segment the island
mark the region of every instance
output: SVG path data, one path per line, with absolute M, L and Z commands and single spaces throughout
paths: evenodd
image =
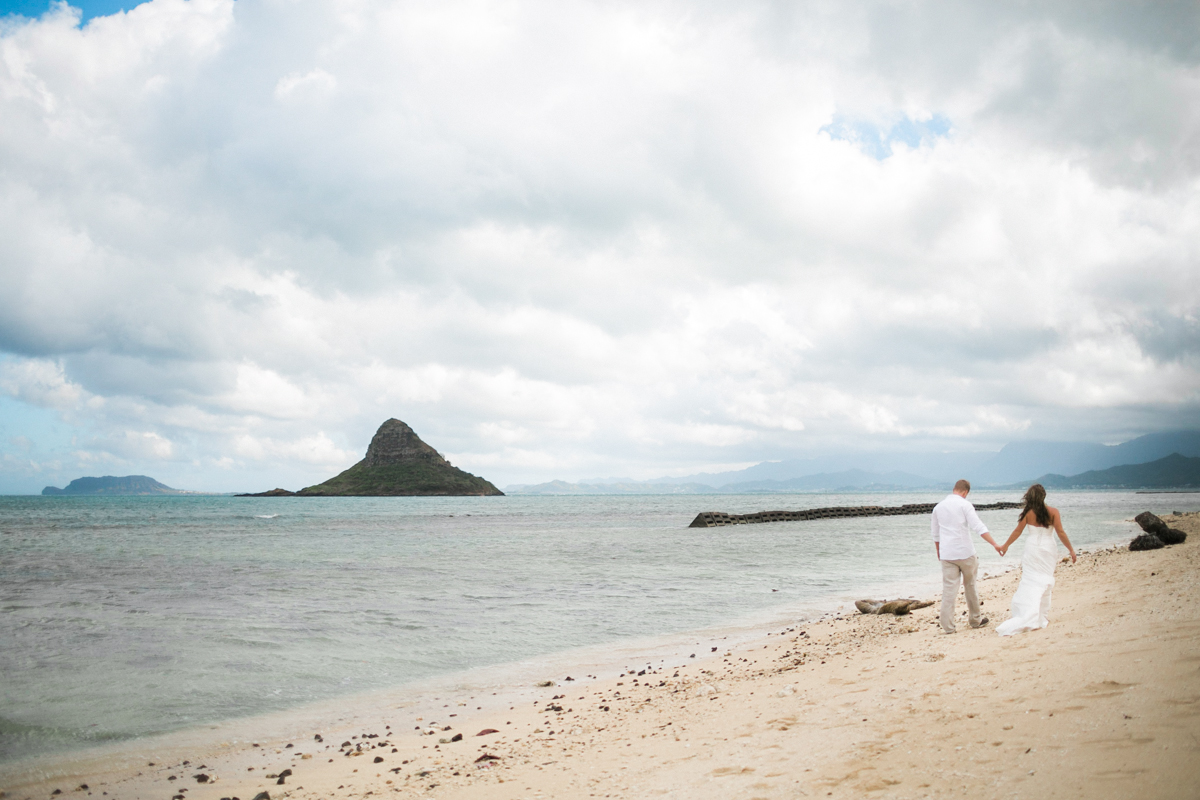
M 111 476 L 93 477 L 84 477 L 73 480 L 64 489 L 48 485 L 40 493 L 45 496 L 139 496 L 188 494 L 185 492 L 169 487 L 150 477 L 142 475 L 132 475 L 120 477 Z
M 331 496 L 502 496 L 503 492 L 486 480 L 454 467 L 432 447 L 426 443 L 403 421 L 393 418 L 383 423 L 372 438 L 364 459 L 338 475 L 322 483 L 304 488 L 294 493 L 280 488 L 260 493 L 240 494 L 239 497 L 267 497 L 290 496 L 312 497 Z

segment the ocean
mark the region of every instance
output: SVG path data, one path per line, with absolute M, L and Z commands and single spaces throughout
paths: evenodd
M 925 515 L 757 524 L 708 529 L 687 528 L 697 513 L 937 501 L 942 493 L 898 493 L 447 498 L 0 497 L 0 763 L 309 706 L 333 699 L 399 691 L 444 676 L 551 655 L 645 643 L 700 630 L 760 632 L 841 609 L 858 597 L 939 594 L 940 579 Z M 1113 492 L 1054 492 L 1049 502 L 1059 506 L 1077 550 L 1129 541 L 1136 528 L 1128 519 L 1140 511 L 1200 511 L 1200 494 L 1153 495 Z M 1000 541 L 1013 529 L 1015 510 L 980 512 Z M 1019 543 L 1004 561 L 979 543 L 985 573 L 1019 565 Z M 971 501 L 1017 500 L 1018 492 L 975 491 Z

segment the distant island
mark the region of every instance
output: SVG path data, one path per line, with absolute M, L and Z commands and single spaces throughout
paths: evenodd
M 1034 481 L 1043 484 L 1046 488 L 1073 489 L 1161 489 L 1200 488 L 1200 457 L 1187 457 L 1175 453 L 1152 462 L 1117 466 L 1102 470 L 1094 470 L 1071 476 L 1048 474 Z M 1014 484 L 1013 488 L 1018 488 L 1019 484 Z
M 141 475 L 132 475 L 121 477 L 110 476 L 94 477 L 84 477 L 73 480 L 64 489 L 48 485 L 40 493 L 45 496 L 134 496 L 187 494 L 167 486 L 150 477 Z
M 338 475 L 322 483 L 292 492 L 283 489 L 236 495 L 242 497 L 299 496 L 501 496 L 505 494 L 486 480 L 454 467 L 433 448 L 427 444 L 404 422 L 393 418 L 382 424 L 372 439 L 364 459 Z

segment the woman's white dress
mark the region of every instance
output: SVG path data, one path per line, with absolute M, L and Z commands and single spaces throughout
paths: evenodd
M 1046 627 L 1051 606 L 1051 592 L 1054 582 L 1054 570 L 1058 558 L 1057 537 L 1053 529 L 1028 525 L 1023 533 L 1026 540 L 1022 560 L 1022 576 L 1018 587 L 1012 598 L 1010 618 L 997 627 L 997 633 L 1003 636 Z

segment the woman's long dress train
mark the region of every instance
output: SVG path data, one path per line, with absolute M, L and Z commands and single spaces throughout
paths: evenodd
M 997 633 L 1003 636 L 1046 627 L 1051 606 L 1051 591 L 1054 584 L 1054 570 L 1058 558 L 1057 539 L 1053 529 L 1027 525 L 1025 533 L 1026 539 L 1022 562 L 1022 576 L 1018 587 L 1012 598 L 1010 618 L 998 626 Z

